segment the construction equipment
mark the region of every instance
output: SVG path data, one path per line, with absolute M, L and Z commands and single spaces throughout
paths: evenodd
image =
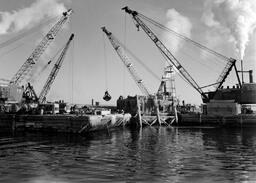
M 135 70 L 131 63 L 129 58 L 126 54 L 120 41 L 118 41 L 118 39 L 114 37 L 115 36 L 104 27 L 102 27 L 102 30 L 105 32 L 109 39 L 111 43 L 114 48 L 125 65 L 128 69 L 131 75 L 141 91 L 145 96 L 150 96 L 148 89 L 145 86 L 140 78 L 135 71 Z M 174 79 L 173 72 L 174 72 L 171 66 L 167 66 L 165 69 L 164 74 L 162 78 L 160 86 L 157 93 L 158 96 L 161 96 L 161 99 L 169 99 L 169 100 L 174 97 L 175 97 L 175 92 Z M 168 91 L 167 90 L 167 81 L 170 81 L 171 86 L 170 87 Z M 163 98 L 164 96 L 167 97 L 168 98 L 165 98 Z M 106 92 L 105 95 L 107 95 Z
M 59 71 L 61 67 L 70 44 L 74 37 L 74 33 L 73 35 L 72 33 L 69 39 L 65 45 L 61 53 L 48 78 L 38 98 L 38 101 L 41 105 L 41 103 L 45 103 L 46 99 L 46 97 Z
M 166 123 L 163 119 L 161 119 L 159 107 L 160 107 L 160 103 L 164 101 L 162 100 L 158 100 L 156 96 L 154 95 L 150 95 L 149 91 L 148 90 L 145 86 L 142 80 L 137 74 L 129 58 L 126 54 L 125 50 L 123 49 L 121 45 L 122 45 L 115 36 L 104 27 L 102 27 L 103 32 L 106 34 L 112 45 L 115 50 L 124 64 L 127 68 L 132 77 L 141 91 L 145 96 L 136 96 L 137 109 L 137 113 L 139 117 L 139 121 L 141 122 L 141 110 L 145 110 L 143 111 L 146 115 L 150 113 L 155 110 L 152 109 L 155 108 L 156 120 L 150 125 L 152 125 L 158 121 L 160 125 L 163 123 L 167 124 Z M 118 99 L 118 103 L 117 105 L 121 104 L 122 107 L 120 107 L 121 109 L 125 106 L 125 99 L 124 101 L 122 97 Z M 177 120 L 177 113 L 176 108 L 174 105 L 175 116 L 176 122 Z M 161 105 L 161 108 L 165 108 L 164 105 Z M 170 105 L 168 104 L 164 104 L 168 106 Z M 160 111 L 163 112 L 163 111 L 164 110 Z
M 138 75 L 135 70 L 131 62 L 130 63 L 130 58 L 126 55 L 125 50 L 122 48 L 120 43 L 117 38 L 114 37 L 112 33 L 108 31 L 105 27 L 102 27 L 103 32 L 106 34 L 112 45 L 115 50 L 123 63 L 127 68 L 132 77 L 141 91 L 144 95 L 148 96 L 150 95 L 149 92 L 145 86 L 144 87 L 143 81 Z
M 241 84 L 238 73 L 235 63 L 236 63 L 236 60 L 232 58 L 229 58 L 206 47 L 180 34 L 170 29 L 151 19 L 137 12 L 130 9 L 127 6 L 121 9 L 132 16 L 133 20 L 135 20 L 138 31 L 140 26 L 144 31 L 154 43 L 163 55 L 166 57 L 169 64 L 173 66 L 179 73 L 195 90 L 199 92 L 202 98 L 203 102 L 209 102 L 209 101 L 222 86 L 225 80 L 234 66 L 236 74 L 240 86 L 241 88 Z M 211 98 L 209 98 L 208 93 L 203 91 L 204 90 L 201 89 L 205 87 L 200 87 L 197 83 L 176 58 L 166 47 L 159 39 L 156 35 L 142 20 L 142 19 L 147 21 L 159 27 L 160 28 L 173 33 L 173 34 L 182 39 L 189 42 L 198 47 L 224 60 L 228 61 L 228 63 L 227 64 L 216 83 L 206 86 L 206 87 L 214 85 L 217 85 L 216 90 L 212 93 Z
M 24 100 L 25 98 L 25 103 L 37 103 L 38 101 L 38 97 L 33 87 L 30 83 L 28 83 L 26 88 L 25 89 L 23 95 Z
M 29 82 L 23 92 L 22 98 L 21 102 L 17 104 L 17 111 L 15 112 L 22 113 L 30 113 L 35 114 L 39 112 L 39 109 L 43 109 L 44 113 L 48 113 L 47 110 L 53 111 L 51 110 L 55 109 L 53 110 L 58 110 L 58 107 L 55 107 L 60 104 L 56 104 L 53 103 L 49 104 L 44 104 L 46 97 L 47 94 L 62 64 L 65 55 L 70 43 L 74 36 L 73 34 L 72 34 L 69 39 L 67 43 L 66 43 L 62 52 L 56 63 L 53 68 L 41 92 L 39 98 L 37 95 L 32 85 Z M 53 115 L 56 111 L 52 113 Z M 14 85 L 9 85 L 12 86 L 16 86 Z
M 224 82 L 234 66 L 237 77 L 240 88 L 241 88 L 242 84 L 241 83 L 240 78 L 238 74 L 238 71 L 236 65 L 236 60 L 232 58 L 230 58 L 223 70 L 217 81 L 217 85 L 218 84 L 216 88 L 216 91 L 222 87 Z
M 46 49 L 54 39 L 59 31 L 68 19 L 74 10 L 70 9 L 68 11 L 63 13 L 63 15 L 60 19 L 50 30 L 44 37 L 42 40 L 34 50 L 32 53 L 18 71 L 13 77 L 10 82 L 10 84 L 12 84 L 19 85 L 22 81 L 24 78 L 28 76 L 32 69 L 34 64 L 36 64 L 40 57 L 44 52 Z
M 107 101 L 111 100 L 111 98 L 112 98 L 108 92 L 109 91 L 105 91 L 105 93 L 103 97 L 104 100 Z

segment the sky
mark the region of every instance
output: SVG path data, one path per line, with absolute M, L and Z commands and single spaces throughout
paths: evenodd
M 228 57 L 239 58 L 234 42 L 228 36 L 232 33 L 220 30 L 215 27 L 209 26 L 202 17 L 206 11 L 205 0 L 99 0 L 55 0 L 59 7 L 72 8 L 74 12 L 67 26 L 63 28 L 52 45 L 47 50 L 40 60 L 39 68 L 43 67 L 67 41 L 71 33 L 75 33 L 75 38 L 68 52 L 61 69 L 47 97 L 49 101 L 60 100 L 64 100 L 68 102 L 83 104 L 90 104 L 92 99 L 104 105 L 115 105 L 119 96 L 135 95 L 141 93 L 134 81 L 125 68 L 106 37 L 101 30 L 101 26 L 105 26 L 110 31 L 122 42 L 160 78 L 158 80 L 150 74 L 142 65 L 134 61 L 134 65 L 138 74 L 143 79 L 144 83 L 151 93 L 156 93 L 159 86 L 161 77 L 166 64 L 160 52 L 142 30 L 138 32 L 130 16 L 126 15 L 120 8 L 127 6 L 163 24 L 183 32 L 192 39 L 199 42 Z M 225 62 L 221 61 L 216 61 L 216 57 L 211 57 L 198 49 L 183 42 L 176 43 L 175 37 L 167 38 L 166 33 L 154 27 L 152 27 L 159 37 L 164 39 L 163 42 L 172 47 L 174 43 L 178 46 L 173 51 L 181 63 L 198 83 L 203 86 L 216 82 L 221 71 L 225 67 Z M 39 28 L 38 31 L 0 50 L 0 78 L 11 79 L 28 57 L 50 27 Z M 187 103 L 200 104 L 201 100 L 199 93 L 185 82 L 176 73 L 176 95 Z M 36 26 L 51 16 L 56 15 L 45 7 L 48 12 L 47 16 L 44 16 L 32 23 L 23 27 L 15 27 L 16 24 L 12 24 L 9 28 L 6 33 L 0 33 L 0 43 L 12 38 L 19 33 L 30 30 L 31 27 Z M 31 6 L 36 0 L 4 0 L 0 2 L 0 12 L 7 12 L 13 14 L 18 11 Z M 244 64 L 245 70 L 251 69 L 255 69 L 255 37 L 253 33 L 245 51 Z M 40 73 L 40 69 L 36 69 L 36 73 L 33 77 L 33 85 L 37 93 L 42 89 L 43 85 L 49 74 L 53 63 L 44 73 Z M 113 99 L 108 102 L 104 101 L 102 98 L 106 90 L 108 90 Z M 232 85 L 235 81 L 234 74 L 231 74 L 230 79 L 226 82 Z M 3 21 L 3 13 L 0 13 L 0 22 Z M 41 14 L 33 14 L 38 18 Z

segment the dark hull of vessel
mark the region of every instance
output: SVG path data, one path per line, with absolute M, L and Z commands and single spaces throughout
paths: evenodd
M 0 114 L 0 131 L 3 132 L 26 131 L 26 130 L 39 131 L 54 132 L 77 133 L 83 133 L 95 131 L 100 130 L 107 130 L 110 128 L 117 127 L 125 125 L 130 120 L 129 116 L 124 115 L 120 114 L 114 114 L 102 116 L 103 115 L 70 115 L 72 114 L 66 115 L 26 115 L 4 114 Z

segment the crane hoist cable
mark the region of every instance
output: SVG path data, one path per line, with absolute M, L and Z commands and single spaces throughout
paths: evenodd
M 122 80 L 123 78 L 123 83 L 122 88 L 123 86 L 122 90 L 123 88 L 122 92 L 123 90 L 123 96 L 125 96 L 127 92 L 126 91 L 126 67 L 124 64 L 122 68 L 123 73 L 123 77 Z M 123 27 L 124 25 L 124 29 L 123 40 L 125 46 L 127 44 L 127 17 L 125 13 L 124 18 L 124 23 Z M 125 47 L 123 48 L 126 49 Z
M 105 78 L 105 87 L 107 91 L 108 89 L 108 64 L 107 66 L 108 62 L 107 64 L 108 60 L 106 50 L 106 46 L 104 34 L 102 32 L 103 44 L 103 53 L 104 51 L 103 55 L 104 59 L 103 57 L 104 62 L 104 66 Z
M 212 54 L 221 59 L 226 61 L 226 65 L 219 76 L 216 83 L 215 84 L 216 87 L 215 94 L 219 88 L 221 88 L 227 77 L 231 71 L 233 67 L 234 67 L 238 82 L 240 87 L 242 86 L 240 79 L 236 66 L 236 59 L 230 58 L 227 57 L 195 41 L 185 36 L 180 34 L 173 30 L 157 22 L 152 19 L 145 16 L 144 15 L 137 12 L 136 11 L 138 17 L 145 20 L 158 27 L 169 32 L 186 41 L 189 42 L 205 51 Z M 135 12 L 134 10 L 133 12 Z
M 104 67 L 105 71 L 104 69 L 105 73 L 105 86 L 106 90 L 104 94 L 103 99 L 106 101 L 110 101 L 112 97 L 110 95 L 108 91 L 108 63 L 106 51 L 106 45 L 105 40 L 104 33 L 102 34 L 103 38 L 103 43 L 104 59 Z
M 63 13 L 61 18 L 58 21 L 50 30 L 44 37 L 40 43 L 37 46 L 25 62 L 20 68 L 16 74 L 15 74 L 11 80 L 10 84 L 16 84 L 16 85 L 20 84 L 23 79 L 27 76 L 28 76 L 32 69 L 34 64 L 39 60 L 40 56 L 44 53 L 46 49 L 55 38 L 62 27 L 67 21 L 68 19 L 71 15 L 73 11 L 74 10 L 70 9 L 69 10 Z
M 128 54 L 132 56 L 135 61 L 136 61 L 146 69 L 156 80 L 161 81 L 160 77 L 151 70 L 153 69 L 151 69 L 139 58 L 126 46 L 127 44 L 127 31 L 126 33 L 127 27 L 127 18 L 125 13 L 124 18 L 124 44 L 120 42 L 119 42 L 120 44 Z M 134 20 L 133 23 L 135 24 Z M 125 65 L 124 68 L 125 70 Z
M 126 33 L 127 27 L 127 22 L 126 13 L 124 16 L 124 43 L 120 42 L 119 43 L 128 54 L 133 57 L 133 59 L 137 62 L 153 76 L 156 80 L 161 81 L 160 77 L 151 69 L 137 56 L 126 46 L 127 44 L 127 31 Z M 125 70 L 125 66 L 124 64 L 124 68 Z M 125 84 L 125 81 L 124 82 Z
M 217 64 L 219 63 L 216 61 L 221 61 L 225 63 L 227 62 L 225 61 L 230 61 L 226 64 L 229 65 L 231 59 L 209 48 L 187 37 L 178 33 L 175 31 L 159 23 L 154 20 L 147 17 L 142 14 L 138 13 L 138 16 L 147 21 L 153 25 L 161 29 L 162 30 L 166 31 L 170 33 L 176 37 L 177 38 L 187 42 L 192 43 L 193 46 L 195 46 L 209 54 L 214 56 L 218 59 L 211 59 Z M 210 69 L 206 64 L 201 62 L 200 64 L 207 68 L 208 69 Z M 137 28 L 138 30 L 140 26 L 136 25 L 136 22 L 133 18 L 133 21 Z M 179 50 L 181 51 L 183 55 L 188 55 L 185 51 Z M 164 57 L 166 61 L 166 59 L 168 58 Z M 179 75 L 181 76 L 180 73 Z M 152 27 L 151 28 L 152 30 Z M 212 68 L 211 69 L 212 71 Z M 216 72 L 217 74 L 217 71 Z
M 148 37 L 153 41 L 155 45 L 159 50 L 161 52 L 165 54 L 168 59 L 170 65 L 173 65 L 180 73 L 190 84 L 193 88 L 201 94 L 203 101 L 204 102 L 208 102 L 210 99 L 208 94 L 202 90 L 202 89 L 194 79 L 181 64 L 173 54 L 166 47 L 162 42 L 150 28 L 145 24 L 143 20 L 150 22 L 163 29 L 169 30 L 169 31 L 174 33 L 181 38 L 182 38 L 187 41 L 188 41 L 206 51 L 213 54 L 214 55 L 227 61 L 227 63 L 217 81 L 218 82 L 213 84 L 217 86 L 213 94 L 214 97 L 218 90 L 222 86 L 233 67 L 235 68 L 235 70 L 238 82 L 241 88 L 241 83 L 235 63 L 236 63 L 236 60 L 232 58 L 229 58 L 194 41 L 184 36 L 173 31 L 159 23 L 133 10 L 132 10 L 127 6 L 121 9 L 125 11 L 125 12 L 131 15 L 132 19 L 136 21 L 136 26 L 138 29 L 141 27 Z
M 39 101 L 39 98 L 36 93 L 32 85 L 30 84 L 32 83 L 38 80 L 38 79 L 42 73 L 46 70 L 53 60 L 58 56 L 61 51 L 63 51 L 66 45 L 66 44 L 58 50 L 55 54 L 42 69 L 39 73 L 36 73 L 36 75 L 32 77 L 34 79 L 29 81 L 23 93 L 23 98 L 25 98 L 26 102 L 30 103 L 31 102 L 39 102 L 41 103 L 45 101 L 41 100 L 43 101 Z M 58 67 L 61 67 L 61 63 L 57 63 Z M 53 69 L 52 70 L 56 68 L 56 64 Z M 44 92 L 45 96 L 48 94 Z M 49 84 L 49 80 L 48 78 L 48 82 Z M 43 92 L 44 88 L 43 90 L 40 92 Z M 51 82 L 53 82 L 52 80 Z M 45 98 L 44 96 L 43 98 Z M 56 74 L 57 76 L 57 73 Z M 47 82 L 46 83 L 47 85 Z
M 31 76 L 29 82 L 33 84 L 34 82 L 38 81 L 38 79 L 41 75 L 51 64 L 54 59 L 55 61 L 55 59 L 63 49 L 64 49 L 65 45 L 59 49 L 58 50 L 53 57 L 52 56 L 46 64 L 45 62 L 45 64 L 41 69 L 40 71 Z
M 206 51 L 222 59 L 223 60 L 229 61 L 231 59 L 227 57 L 222 54 L 219 53 L 199 43 L 181 34 L 180 34 L 177 32 L 161 24 L 150 18 L 145 16 L 142 14 L 138 13 L 138 17 L 139 17 L 149 22 L 157 27 L 159 27 L 161 29 L 171 33 L 179 38 L 180 38 Z
M 34 33 L 38 32 L 42 27 L 48 25 L 58 18 L 59 16 L 55 17 L 54 17 L 46 20 L 42 23 L 26 31 L 16 35 L 13 37 L 5 41 L 0 43 L 0 49 L 1 49 L 8 46 L 13 43 L 18 41 L 28 36 L 30 36 Z
M 209 48 L 206 48 L 212 51 L 210 52 L 209 52 L 201 48 L 202 47 L 204 46 L 199 43 L 196 43 L 202 46 L 200 47 L 196 46 L 195 44 L 191 44 L 189 40 L 194 41 L 189 38 L 183 39 L 183 37 L 186 37 L 180 34 L 179 35 L 181 36 L 177 36 L 178 33 L 169 28 L 165 27 L 167 29 L 172 31 L 167 31 L 165 32 L 169 33 L 168 35 L 168 39 L 170 39 L 173 41 L 179 40 L 184 42 L 181 43 L 187 42 L 195 48 L 195 47 L 205 52 L 203 53 L 208 55 L 215 56 L 213 57 L 207 57 L 207 60 L 211 60 L 209 61 L 214 62 L 215 65 L 219 65 L 223 66 L 223 63 L 226 63 L 226 59 L 228 59 L 227 57 L 223 55 L 224 56 L 217 56 L 211 52 L 215 52 Z M 182 49 L 178 49 L 180 50 L 178 51 L 182 53 L 182 55 L 187 55 L 190 60 L 192 60 L 191 58 L 191 54 L 190 56 L 188 55 L 189 51 L 184 49 L 190 48 L 191 50 L 192 48 L 193 47 L 189 47 L 186 45 L 182 45 Z M 157 31 L 153 29 L 154 27 L 149 25 L 146 25 L 152 29 L 159 38 L 160 36 L 161 35 L 157 34 Z M 201 63 L 203 65 L 207 67 L 206 64 L 201 61 L 197 57 L 196 61 Z M 164 31 L 165 31 L 161 27 L 160 29 Z M 157 28 L 159 28 L 159 26 L 155 27 Z M 220 54 L 216 52 L 218 54 L 220 55 L 222 54 Z M 158 24 L 160 24 L 159 22 Z M 221 60 L 221 64 L 220 62 Z M 163 25 L 162 26 L 163 28 Z M 223 58 L 224 57 L 226 58 Z M 212 67 L 211 68 L 212 70 Z
M 117 38 L 114 37 L 112 33 L 108 31 L 105 27 L 102 27 L 102 31 L 106 34 L 111 44 L 120 58 L 123 63 L 126 67 L 137 85 L 143 94 L 147 96 L 150 96 L 150 94 L 148 90 L 145 86 L 142 79 L 139 77 L 134 68 L 131 62 L 130 63 L 130 59 L 126 54 L 125 50 L 121 47 L 120 42 Z
M 65 57 L 68 49 L 72 40 L 73 40 L 74 36 L 74 34 L 71 34 L 71 35 L 65 46 L 62 51 L 51 72 L 42 90 L 38 98 L 39 103 L 44 103 L 46 101 L 46 97 L 56 77 L 61 67 Z
M 74 69 L 75 53 L 75 40 L 73 40 L 71 46 L 71 59 L 70 64 L 71 68 L 70 66 L 71 74 L 70 73 L 71 77 L 71 96 L 70 94 L 71 98 L 71 103 L 74 103 L 74 91 L 73 93 L 74 89 L 74 75 L 75 77 L 74 73 Z
M 149 67 L 138 57 L 126 46 L 122 43 L 120 41 L 119 43 L 125 50 L 129 55 L 133 57 L 134 60 L 144 67 L 144 69 L 146 69 L 156 80 L 161 81 L 160 77 Z
M 74 83 L 75 74 L 74 70 L 75 64 L 75 49 L 76 51 L 75 47 L 76 43 L 75 45 L 75 38 L 72 42 L 71 47 L 71 62 L 70 60 L 71 68 L 71 102 L 74 103 L 74 93 L 75 81 Z M 72 16 L 70 20 L 71 24 L 71 31 L 73 31 L 74 24 L 73 26 L 73 24 L 77 21 L 72 21 Z
M 189 82 L 191 86 L 201 94 L 204 99 L 206 99 L 208 98 L 204 92 L 202 91 L 196 81 L 191 76 L 187 71 L 180 63 L 177 59 L 166 47 L 156 35 L 157 34 L 153 33 L 151 29 L 142 21 L 138 15 L 138 12 L 132 10 L 127 7 L 124 7 L 123 10 L 127 13 L 131 15 L 132 17 L 143 30 L 149 37 L 154 43 L 161 53 L 162 52 L 168 59 L 168 63 L 176 68 L 176 70 L 180 72 L 183 76 Z
M 219 63 L 220 62 L 215 62 L 214 61 L 216 60 L 215 59 L 207 58 L 207 61 L 209 60 L 209 62 L 204 61 L 202 61 L 202 60 L 198 58 L 196 59 L 191 59 L 195 57 L 191 54 L 190 53 L 191 50 L 187 49 L 184 45 L 183 48 L 184 49 L 179 49 L 180 56 L 182 56 L 182 58 L 187 58 L 187 60 L 191 60 L 189 61 L 196 63 L 194 64 L 199 64 L 205 68 L 210 72 L 214 72 L 215 74 L 219 74 L 220 69 L 224 68 L 223 67 L 223 64 Z M 213 61 L 215 66 L 213 68 L 212 65 Z M 208 64 L 211 63 L 211 65 Z M 197 54 L 196 56 L 198 56 Z
M 155 22 L 153 25 L 159 28 L 164 31 L 166 31 L 171 34 L 167 36 L 171 36 L 172 34 L 172 39 L 179 39 L 182 41 L 183 41 L 187 42 L 196 47 L 203 51 L 204 51 L 204 53 L 215 57 L 207 57 L 207 60 L 214 62 L 215 66 L 222 66 L 223 68 L 223 63 L 226 64 L 227 62 L 227 58 L 230 61 L 230 58 L 228 58 L 227 57 L 212 50 L 209 48 L 202 45 L 201 44 L 194 41 L 187 37 L 180 34 L 176 32 L 171 29 L 166 27 L 159 23 L 151 19 L 149 19 Z M 201 61 L 197 58 L 196 60 L 191 59 L 191 55 L 189 55 L 187 51 L 184 51 L 184 47 L 186 46 L 183 46 L 183 49 L 180 49 L 179 52 L 183 55 L 189 56 L 186 58 L 190 58 L 191 61 L 196 61 L 194 62 L 202 65 L 206 68 L 211 71 L 214 70 L 215 67 L 209 66 L 205 63 Z M 220 71 L 215 69 L 216 72 L 214 73 L 219 74 Z M 211 51 L 208 51 L 204 49 L 201 48 L 204 47 Z M 146 26 L 151 27 L 149 28 L 153 29 L 153 27 L 148 25 Z M 191 43 L 190 41 L 193 41 L 192 44 Z M 216 54 L 213 54 L 214 51 Z M 157 26 L 160 25 L 162 26 Z M 159 36 L 158 34 L 157 36 Z M 163 27 L 165 28 L 162 28 Z M 198 46 L 199 45 L 201 46 Z M 220 55 L 222 56 L 219 56 Z
M 0 56 L 1 58 L 0 63 L 3 61 L 2 58 L 10 53 L 23 46 L 25 44 L 23 43 L 20 44 L 8 50 L 6 50 L 6 51 L 1 53 Z

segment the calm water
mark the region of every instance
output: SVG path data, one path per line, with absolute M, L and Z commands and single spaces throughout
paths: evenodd
M 83 137 L 75 135 L 49 135 L 29 134 L 14 137 L 5 135 L 0 137 L 0 183 L 5 182 L 9 183 L 18 182 L 40 183 L 49 182 L 65 183 L 74 182 L 233 182 L 256 182 L 256 128 L 232 129 L 204 128 L 175 128 L 171 129 L 163 128 L 152 128 L 148 127 L 140 131 L 132 131 L 128 129 L 123 129 L 110 132 L 98 133 L 88 136 Z

